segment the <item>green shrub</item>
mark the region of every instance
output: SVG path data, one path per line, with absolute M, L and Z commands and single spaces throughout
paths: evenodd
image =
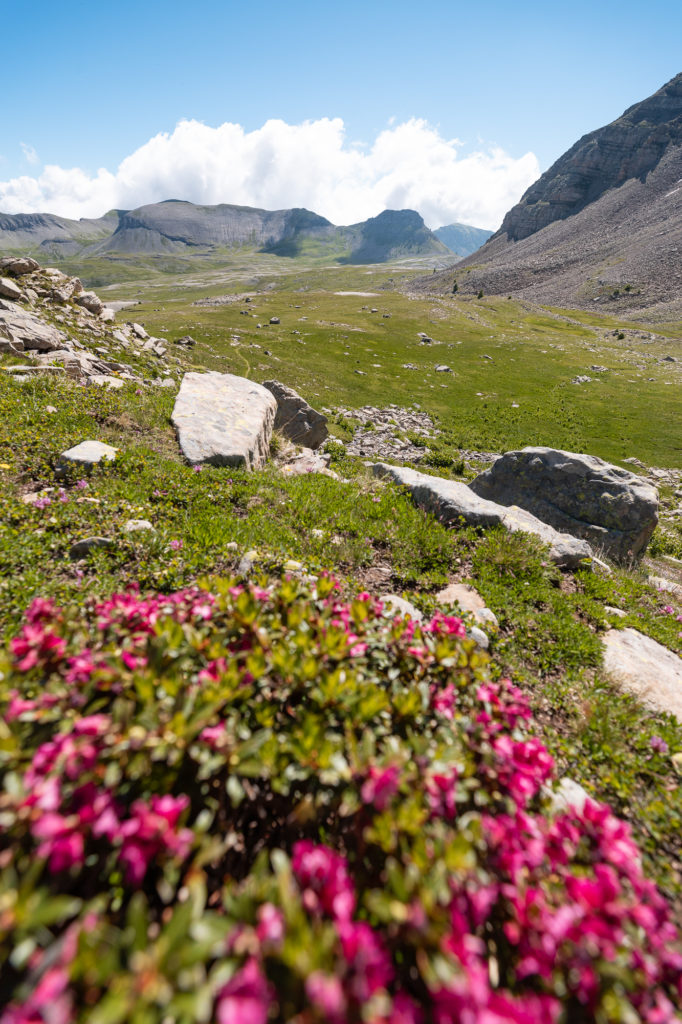
M 367 593 L 341 603 L 332 580 L 321 576 L 311 593 L 291 579 L 269 588 L 226 581 L 164 597 L 127 592 L 97 604 L 60 610 L 44 599 L 35 600 L 1 665 L 0 948 L 5 1024 L 44 1022 L 177 1022 L 360 1021 L 448 1024 L 463 1020 L 672 1021 L 681 999 L 682 962 L 664 900 L 644 877 L 627 828 L 597 803 L 549 814 L 544 790 L 554 766 L 542 743 L 528 732 L 530 714 L 523 696 L 509 681 L 489 682 L 487 660 L 465 636 L 461 620 L 439 614 L 421 625 L 388 615 Z

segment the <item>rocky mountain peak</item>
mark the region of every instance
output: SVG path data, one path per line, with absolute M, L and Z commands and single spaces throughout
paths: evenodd
M 553 164 L 526 192 L 518 204 L 508 212 L 496 237 L 505 235 L 509 241 L 520 241 L 556 220 L 564 219 L 578 212 L 608 191 L 633 178 L 642 180 L 657 166 L 669 147 L 682 145 L 682 72 L 648 98 L 632 106 L 613 122 L 584 136 Z

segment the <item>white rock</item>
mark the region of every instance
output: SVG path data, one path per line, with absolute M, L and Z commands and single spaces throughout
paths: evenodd
M 259 384 L 231 374 L 192 372 L 184 375 L 173 409 L 172 421 L 177 430 L 180 447 L 185 457 L 193 464 L 208 462 L 214 465 L 243 466 L 249 469 L 260 469 L 267 459 L 277 405 L 274 396 Z
M 559 782 L 557 788 L 551 792 L 552 810 L 556 813 L 564 813 L 572 807 L 579 812 L 583 810 L 586 802 L 590 797 L 586 790 L 578 783 L 567 777 L 563 777 Z
M 92 440 L 87 440 L 60 454 L 60 462 L 65 463 L 79 464 L 89 468 L 103 460 L 111 461 L 116 458 L 118 449 L 104 443 Z
M 604 669 L 615 681 L 650 705 L 661 711 L 669 712 L 682 721 L 682 659 L 661 644 L 631 628 L 620 630 L 609 630 L 604 637 Z
M 120 378 L 102 374 L 93 374 L 88 379 L 88 385 L 93 385 L 101 387 L 105 387 L 115 389 L 120 389 L 124 387 L 124 381 Z
M 381 595 L 381 600 L 387 613 L 393 616 L 408 616 L 415 621 L 423 621 L 423 613 L 410 602 L 398 595 L 393 594 Z
M 155 532 L 152 523 L 147 520 L 141 519 L 130 519 L 125 522 L 123 526 L 123 531 L 126 533 L 132 533 L 150 531 Z

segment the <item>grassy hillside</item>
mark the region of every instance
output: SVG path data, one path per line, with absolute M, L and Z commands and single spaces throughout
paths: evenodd
M 257 474 L 207 467 L 198 472 L 181 460 L 169 420 L 174 392 L 131 385 L 113 393 L 62 381 L 15 383 L 0 375 L 0 472 L 3 481 L 0 526 L 0 621 L 6 635 L 14 635 L 27 602 L 37 595 L 52 597 L 74 610 L 130 584 L 167 593 L 209 575 L 234 573 L 245 551 L 254 551 L 256 571 L 270 577 L 299 570 L 333 572 L 342 579 L 344 591 L 402 592 L 428 613 L 435 608 L 435 592 L 452 579 L 471 579 L 499 620 L 499 630 L 491 633 L 491 670 L 497 678 L 510 673 L 529 693 L 542 735 L 564 772 L 632 823 L 649 869 L 682 920 L 682 791 L 670 754 L 682 750 L 682 728 L 671 717 L 648 712 L 602 676 L 600 636 L 609 625 L 632 625 L 680 653 L 680 603 L 647 585 L 645 570 L 559 574 L 530 540 L 493 531 L 447 531 L 332 443 L 337 480 L 315 476 L 288 478 L 273 467 Z M 561 310 L 545 310 L 505 300 L 412 299 L 405 292 L 411 271 L 399 263 L 391 268 L 317 268 L 272 257 L 178 277 L 149 264 L 115 263 L 127 280 L 100 290 L 104 299 L 137 302 L 128 315 L 168 340 L 190 332 L 198 345 L 180 356 L 183 368 L 223 369 L 258 380 L 275 377 L 299 389 L 315 406 L 329 408 L 332 433 L 347 440 L 354 422 L 334 409 L 374 405 L 419 406 L 434 416 L 442 434 L 430 441 L 426 466 L 443 475 L 462 473 L 461 449 L 502 450 L 525 444 L 546 444 L 589 452 L 617 462 L 633 454 L 649 465 L 680 467 L 679 364 L 660 361 L 680 349 L 682 326 L 620 332 L 618 322 Z M 88 477 L 53 479 L 59 452 L 87 437 L 108 441 L 121 449 L 116 462 Z M 97 534 L 113 541 L 78 563 L 68 557 L 73 542 Z M 124 532 L 129 519 L 149 519 L 155 530 L 138 535 Z M 210 306 L 195 301 L 250 292 L 253 299 Z M 675 552 L 681 531 L 653 543 Z M 41 491 L 39 504 L 25 504 L 24 495 Z M 605 609 L 616 606 L 627 614 L 621 621 Z M 592 383 L 572 384 L 577 375 L 590 375 Z M 429 334 L 433 344 L 419 344 L 419 332 Z M 452 373 L 436 372 L 436 364 L 448 364 Z

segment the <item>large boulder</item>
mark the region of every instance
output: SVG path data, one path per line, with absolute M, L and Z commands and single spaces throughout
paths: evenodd
M 277 411 L 275 421 L 275 429 L 280 431 L 293 443 L 312 449 L 318 448 L 328 437 L 327 422 L 326 417 L 312 408 L 296 391 L 275 380 L 263 381 L 263 386 L 273 394 L 277 402 Z
M 511 532 L 526 532 L 536 536 L 549 547 L 549 558 L 560 567 L 571 568 L 577 566 L 583 559 L 590 558 L 592 554 L 589 544 L 572 536 L 559 532 L 522 508 L 504 506 L 477 496 L 466 484 L 427 475 L 405 467 L 399 467 L 378 463 L 373 466 L 374 475 L 391 479 L 396 483 L 406 487 L 417 505 L 433 513 L 445 526 L 457 526 L 462 520 L 471 525 L 484 527 L 502 525 Z
M 471 490 L 480 497 L 506 505 L 518 505 L 559 530 L 587 540 L 597 549 L 620 561 L 633 557 L 643 551 L 657 524 L 658 494 L 654 487 L 634 474 L 595 457 L 542 447 L 528 447 L 521 450 L 506 453 L 470 484 Z
M 210 463 L 214 465 L 241 466 L 251 469 L 259 469 L 267 459 L 277 406 L 275 398 L 267 389 L 247 379 L 230 374 L 190 372 L 184 375 L 174 406 L 172 418 L 183 454 L 193 464 Z
M 13 257 L 11 256 L 0 259 L 0 272 L 7 273 L 13 276 L 22 276 L 40 270 L 40 266 L 38 262 L 29 257 Z

